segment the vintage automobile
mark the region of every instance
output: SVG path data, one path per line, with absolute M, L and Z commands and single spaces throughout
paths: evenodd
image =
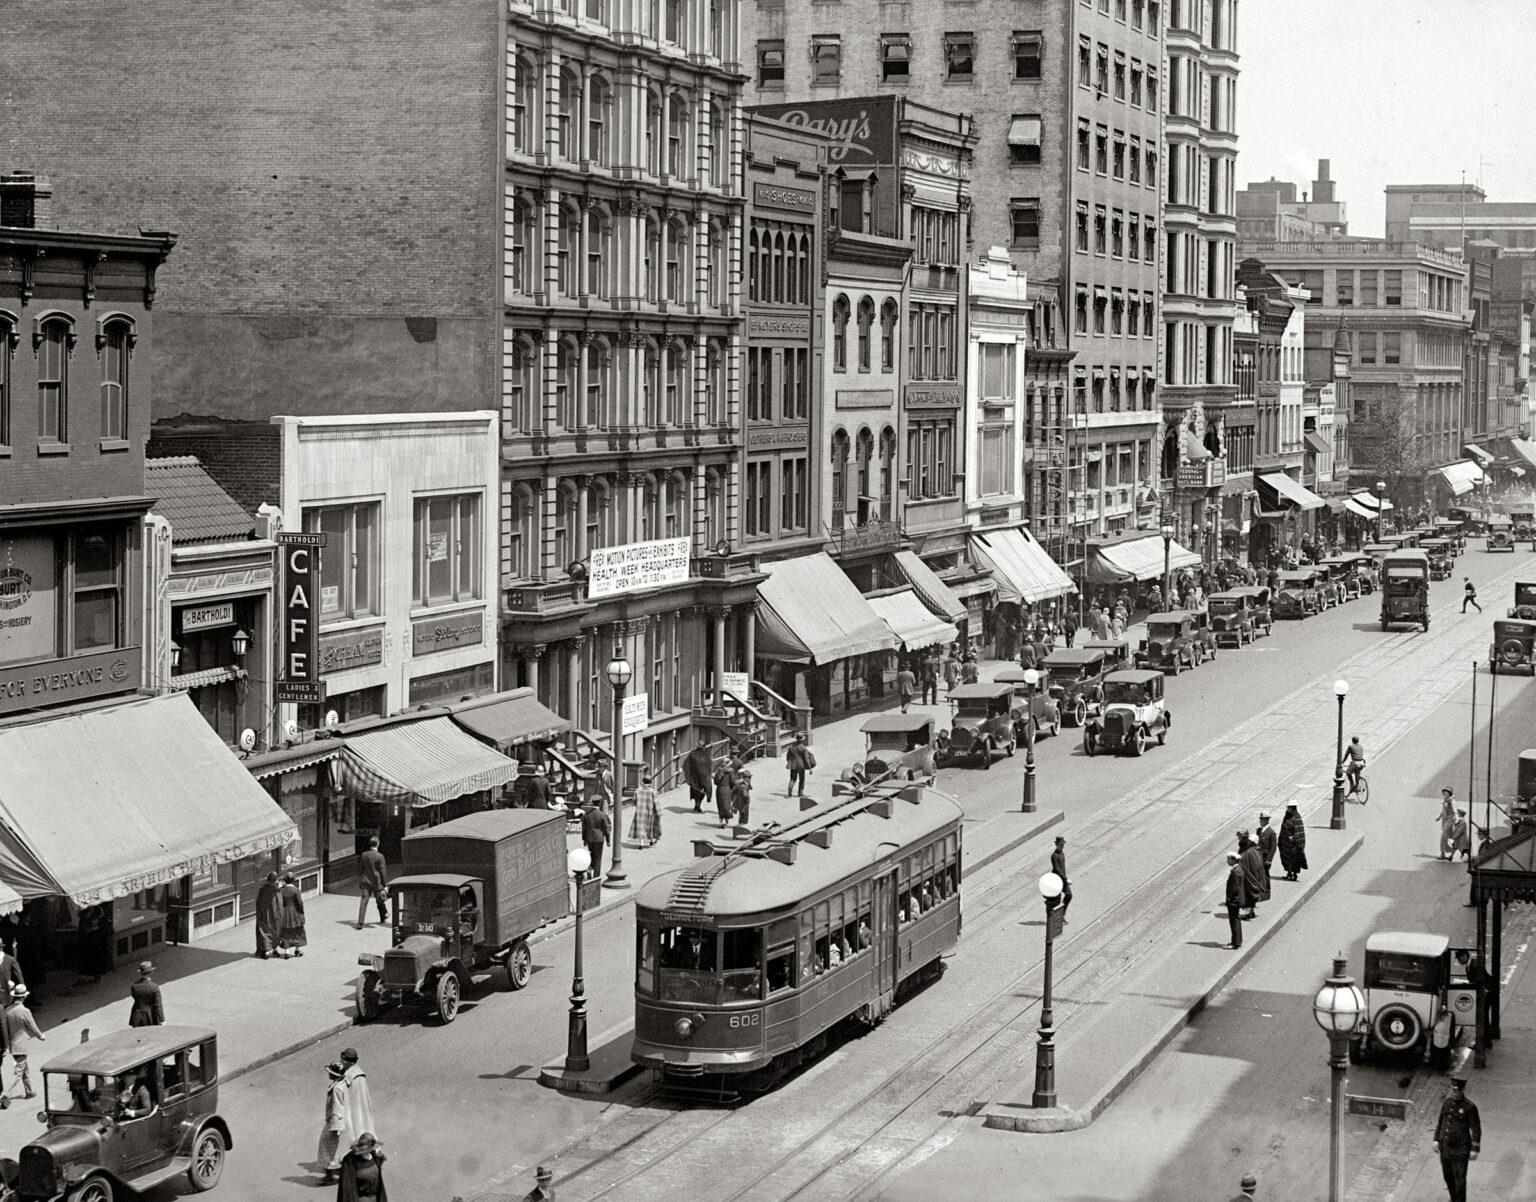
M 1089 640 L 1078 644 L 1078 649 L 1103 651 L 1104 656 L 1104 672 L 1108 672 L 1131 667 L 1133 655 L 1129 639 L 1123 636 L 1119 639 L 1103 640 Z
M 1529 509 L 1512 509 L 1509 514 L 1512 524 L 1514 534 L 1517 539 L 1536 539 L 1536 511 Z
M 387 1004 L 431 1005 L 444 1025 L 453 1021 L 474 975 L 497 966 L 505 970 L 510 989 L 522 989 L 531 977 L 532 957 L 526 936 L 569 912 L 569 888 L 566 873 L 566 819 L 561 812 L 515 808 L 478 812 L 409 834 L 400 842 L 404 874 L 389 882 L 393 944 L 383 955 L 364 953 L 357 958 L 363 970 L 354 986 L 357 1019 L 372 1021 Z
M 1320 604 L 1323 609 L 1331 608 L 1343 604 L 1347 597 L 1345 582 L 1347 571 L 1345 564 L 1338 559 L 1330 557 L 1311 566 L 1316 578 Z
M 1303 619 L 1321 611 L 1322 603 L 1316 572 L 1310 569 L 1279 572 L 1273 611 L 1277 618 L 1293 618 Z
M 1426 553 L 1420 549 L 1392 551 L 1383 561 L 1381 573 L 1381 624 L 1383 632 L 1395 624 L 1420 625 L 1426 632 L 1429 628 L 1429 562 Z
M 832 786 L 833 797 L 852 794 L 869 785 L 894 780 L 933 783 L 936 778 L 936 750 L 934 721 L 930 716 L 914 713 L 891 712 L 874 715 L 865 721 L 860 728 L 866 739 L 866 750 L 863 760 L 850 767 Z
M 1466 548 L 1466 521 L 1448 517 L 1436 519 L 1435 526 L 1437 536 L 1452 539 L 1457 555 L 1464 553 Z
M 1515 536 L 1513 526 L 1508 515 L 1490 514 L 1488 520 L 1487 540 L 1485 549 L 1489 552 L 1515 552 Z
M 1494 621 L 1492 640 L 1489 650 L 1489 672 L 1496 672 L 1502 669 L 1528 668 L 1532 675 L 1536 677 L 1536 662 L 1533 658 L 1533 646 L 1536 642 L 1536 621 L 1517 619 L 1500 619 Z
M 1085 645 L 1077 648 L 1056 650 L 1047 655 L 1044 666 L 1048 674 L 1050 694 L 1058 707 L 1063 724 L 1081 728 L 1090 716 L 1095 716 L 1102 710 L 1102 680 L 1106 673 L 1119 666 L 1118 661 L 1112 664 L 1104 648 L 1094 645 Z
M 1130 670 L 1112 673 L 1104 679 L 1105 704 L 1102 714 L 1088 720 L 1084 727 L 1083 748 L 1090 757 L 1102 751 L 1139 756 L 1153 737 L 1160 745 L 1165 743 L 1171 719 L 1164 700 L 1164 679 L 1161 672 L 1149 670 Z
M 949 691 L 948 698 L 955 710 L 948 744 L 938 766 L 962 760 L 987 768 L 991 768 L 994 752 L 1013 756 L 1017 743 L 1012 714 L 1014 704 L 1014 685 L 1007 683 L 977 683 L 960 685 Z
M 1214 659 L 1218 656 L 1219 647 L 1208 608 L 1189 611 L 1193 622 L 1191 634 L 1192 640 L 1200 659 Z
M 1515 597 L 1514 604 L 1507 612 L 1508 618 L 1518 618 L 1526 620 L 1536 620 L 1536 582 L 1518 582 L 1515 586 Z
M 1205 659 L 1205 648 L 1197 644 L 1194 635 L 1194 618 L 1189 610 L 1173 610 L 1149 615 L 1146 620 L 1147 637 L 1140 646 L 1133 660 L 1136 668 L 1166 670 L 1178 675 L 1185 667 L 1194 668 Z
M 1445 580 L 1452 576 L 1454 563 L 1449 540 L 1441 538 L 1422 539 L 1420 546 L 1428 556 L 1431 580 Z
M 1526 749 L 1518 756 L 1516 794 L 1509 813 L 1512 833 L 1536 823 L 1536 750 Z
M 1240 647 L 1245 643 L 1251 643 L 1257 638 L 1258 626 L 1255 620 L 1254 590 L 1244 588 L 1214 594 L 1207 600 L 1212 632 L 1218 643 L 1229 642 L 1232 647 Z
M 1378 542 L 1373 542 L 1363 546 L 1360 553 L 1371 557 L 1378 565 L 1385 556 L 1397 548 L 1389 544 Z
M 218 1112 L 218 1040 L 215 1031 L 198 1027 L 162 1025 L 120 1030 L 72 1047 L 42 1065 L 43 1105 L 38 1117 L 47 1130 L 20 1150 L 18 1162 L 0 1161 L 0 1202 L 109 1202 L 185 1176 L 193 1192 L 206 1192 L 218 1186 L 232 1140 L 227 1122 Z
M 1470 1037 L 1475 1028 L 1478 1005 L 1475 988 L 1458 971 L 1455 952 L 1471 949 L 1453 949 L 1447 937 L 1426 932 L 1388 932 L 1371 933 L 1366 943 L 1363 985 L 1367 1004 L 1350 1044 L 1350 1059 L 1358 1064 L 1377 1051 L 1394 1054 L 1423 1053 L 1434 1068 L 1445 1069 L 1464 1030 Z
M 1026 742 L 1026 723 L 1033 721 L 1033 737 L 1037 738 L 1047 732 L 1054 736 L 1059 735 L 1062 723 L 1061 709 L 1050 689 L 1049 671 L 1035 668 L 1036 675 L 1033 687 L 1026 678 L 1027 669 L 1015 667 L 1000 671 L 994 678 L 994 683 L 1007 683 L 1016 691 L 1012 710 L 1015 738 L 1020 743 Z

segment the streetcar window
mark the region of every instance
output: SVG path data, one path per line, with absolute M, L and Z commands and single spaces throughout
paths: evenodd
M 660 928 L 656 933 L 657 955 L 659 962 L 656 994 L 662 1000 L 705 1004 L 720 1002 L 720 982 L 717 976 L 717 936 L 714 931 L 697 927 L 673 926 Z
M 652 995 L 655 991 L 656 951 L 656 934 L 653 928 L 646 926 L 640 926 L 637 933 L 636 978 L 637 991 Z
M 724 1001 L 761 998 L 762 931 L 757 929 L 724 931 Z
M 868 949 L 872 941 L 871 911 L 866 908 L 859 916 L 857 922 L 853 927 L 852 945 L 856 954 Z
M 769 995 L 794 987 L 795 948 L 791 945 L 772 950 L 767 961 L 766 972 L 767 986 Z

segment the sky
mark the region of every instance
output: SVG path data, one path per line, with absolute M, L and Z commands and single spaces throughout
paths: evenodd
M 1318 158 L 1327 158 L 1354 235 L 1383 235 L 1385 184 L 1434 183 L 1481 182 L 1489 201 L 1536 201 L 1536 155 L 1528 154 L 1530 113 L 1536 112 L 1536 75 L 1530 64 L 1536 41 L 1536 0 L 1241 0 L 1239 17 L 1238 186 L 1276 176 L 1310 192 Z

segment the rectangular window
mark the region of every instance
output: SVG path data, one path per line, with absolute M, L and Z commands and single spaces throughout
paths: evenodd
M 1382 363 L 1387 364 L 1396 364 L 1401 362 L 1401 344 L 1402 336 L 1400 332 L 1391 331 L 1382 333 Z
M 1092 77 L 1091 78 L 1092 46 L 1090 40 L 1085 37 L 1080 39 L 1078 49 L 1078 85 L 1084 87 L 1091 87 Z
M 1139 60 L 1133 60 L 1130 69 L 1129 103 L 1133 106 L 1140 107 L 1142 102 L 1143 80 L 1143 68 Z
M 1155 311 L 1152 293 L 1144 293 L 1142 309 L 1143 317 L 1143 337 L 1152 337 L 1154 333 Z
M 1150 112 L 1158 112 L 1159 98 L 1158 78 L 1155 72 L 1149 68 L 1146 77 L 1146 110 Z
M 984 425 L 981 431 L 981 493 L 987 496 L 1007 495 L 1013 492 L 1013 427 L 1011 423 Z
M 808 507 L 807 488 L 807 460 L 802 457 L 782 460 L 781 503 L 781 532 L 786 533 L 806 530 Z
M 881 67 L 881 79 L 885 82 L 905 82 L 910 76 L 911 40 L 906 34 L 887 34 L 881 36 L 880 43 Z
M 974 34 L 969 32 L 945 33 L 946 80 L 953 82 L 969 82 L 973 79 L 976 42 Z
M 1383 303 L 1387 306 L 1400 306 L 1402 302 L 1402 272 L 1398 270 L 1390 270 L 1385 272 L 1385 279 L 1383 291 Z
M 1131 0 L 1131 24 L 1132 28 L 1139 31 L 1143 28 L 1143 22 L 1144 0 Z
M 1127 257 L 1132 260 L 1138 260 L 1140 256 L 1140 214 L 1131 213 L 1128 218 L 1128 227 L 1126 241 Z
M 1104 206 L 1096 206 L 1094 217 L 1094 254 L 1103 255 L 1107 253 L 1107 213 Z
M 1156 152 L 1149 147 L 1146 152 L 1145 158 L 1146 164 L 1146 177 L 1145 182 L 1147 187 L 1155 189 L 1158 185 L 1158 158 Z
M 480 497 L 477 493 L 417 498 L 414 508 L 413 602 L 418 606 L 438 605 L 481 597 L 480 545 L 481 541 Z
M 1094 297 L 1094 334 L 1106 334 L 1107 324 L 1107 297 L 1102 290 L 1097 290 Z
M 1109 134 L 1106 126 L 1098 126 L 1095 135 L 1095 170 L 1100 175 L 1107 175 L 1109 168 Z
M 1123 137 L 1116 135 L 1113 147 L 1112 172 L 1113 177 L 1118 180 L 1124 180 L 1126 171 L 1126 158 L 1127 144 Z
M 1077 132 L 1077 169 L 1087 172 L 1090 168 L 1091 156 L 1091 129 L 1089 123 L 1085 120 L 1079 120 Z
M 1376 307 L 1378 303 L 1378 287 L 1379 273 L 1375 270 L 1363 270 L 1360 274 L 1360 294 L 1359 303 L 1361 307 Z
M 305 531 L 327 533 L 327 544 L 321 556 L 320 587 L 320 612 L 322 620 L 334 621 L 375 615 L 380 612 L 378 600 L 378 580 L 380 509 L 378 502 L 307 509 L 303 517 Z
M 981 395 L 984 402 L 1000 402 L 1013 400 L 1016 394 L 1015 377 L 1015 346 L 1011 343 L 982 343 L 979 348 L 981 372 Z
M 1075 218 L 1075 245 L 1077 250 L 1085 253 L 1090 250 L 1089 219 L 1089 210 L 1086 202 L 1077 202 Z
M 1013 37 L 1014 80 L 1039 80 L 1042 76 L 1042 52 L 1043 40 L 1040 32 L 1016 32 Z
M 1038 198 L 1016 198 L 1010 202 L 1010 212 L 1012 232 L 1012 245 L 1017 246 L 1038 246 L 1040 237 L 1040 203 Z
M 757 47 L 757 82 L 759 88 L 783 89 L 785 76 L 784 56 L 785 52 L 783 39 L 758 40 Z
M 1010 151 L 1010 161 L 1014 164 L 1039 164 L 1041 159 L 1042 120 L 1039 114 L 1015 114 L 1011 120 L 1008 138 Z
M 1113 93 L 1115 100 L 1126 101 L 1126 85 L 1127 65 L 1124 55 L 1117 52 L 1115 59 L 1113 71 Z
M 1074 306 L 1074 330 L 1078 333 L 1088 333 L 1088 298 L 1086 290 L 1080 289 L 1076 292 Z
M 70 650 L 74 653 L 113 648 L 120 645 L 122 610 L 122 548 L 118 532 L 105 529 L 94 529 L 75 533 L 71 538 L 71 595 L 70 602 L 73 636 Z
M 1122 216 L 1119 210 L 1116 210 L 1111 220 L 1110 252 L 1114 258 L 1122 258 L 1124 254 L 1124 225 Z
M 1109 53 L 1107 45 L 1100 43 L 1096 46 L 1095 57 L 1095 86 L 1098 93 L 1106 95 L 1109 89 Z
M 811 45 L 811 84 L 816 85 L 833 85 L 840 82 L 841 64 L 841 48 L 840 37 L 833 35 L 814 36 Z
M 1362 364 L 1375 364 L 1377 360 L 1377 335 L 1373 332 L 1361 332 L 1356 339 L 1356 349 L 1358 361 Z
M 745 528 L 748 537 L 766 537 L 771 535 L 772 481 L 772 465 L 770 461 L 753 462 L 747 465 Z

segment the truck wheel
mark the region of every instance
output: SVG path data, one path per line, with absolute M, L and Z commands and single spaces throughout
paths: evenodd
M 109 1179 L 102 1177 L 94 1177 L 84 1183 L 68 1195 L 68 1202 L 114 1202 L 115 1193 Z
M 509 984 L 509 988 L 514 991 L 520 990 L 526 986 L 531 978 L 532 960 L 531 951 L 525 939 L 519 938 L 511 945 L 506 964 Z
M 435 991 L 437 1013 L 442 1023 L 446 1025 L 452 1022 L 458 1013 L 461 997 L 461 988 L 458 976 L 451 970 L 443 972 L 438 979 Z
M 355 1007 L 358 1020 L 362 1022 L 369 1022 L 377 1017 L 382 1007 L 381 994 L 379 986 L 379 974 L 371 969 L 363 972 L 357 980 L 355 990 Z
M 194 1144 L 188 1174 L 189 1181 L 194 1192 L 206 1192 L 213 1189 L 219 1182 L 225 1162 L 226 1151 L 223 1136 L 216 1128 L 208 1128 L 199 1134 Z

